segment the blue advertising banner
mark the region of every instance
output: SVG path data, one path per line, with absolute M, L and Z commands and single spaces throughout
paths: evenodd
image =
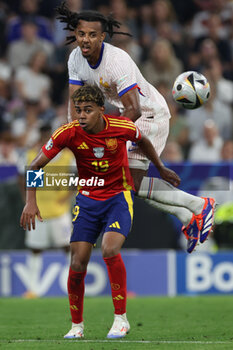
M 67 280 L 69 265 L 67 258 L 62 252 L 49 252 L 43 253 L 40 265 L 38 276 L 33 276 L 30 267 L 30 253 L 25 251 L 19 252 L 2 252 L 0 254 L 0 296 L 20 296 L 28 290 L 31 290 L 31 284 L 32 278 L 37 278 L 36 285 L 37 294 L 41 296 L 61 296 L 67 294 Z M 127 251 L 125 250 L 122 254 L 126 267 L 128 283 L 128 291 L 130 295 L 167 295 L 168 291 L 168 265 L 167 252 L 157 252 Z M 106 267 L 100 252 L 96 251 L 92 256 L 89 264 L 85 281 L 85 286 L 86 295 L 91 296 L 111 294 Z
M 128 291 L 129 295 L 134 296 L 160 295 L 169 296 L 181 295 L 220 294 L 226 294 L 233 293 L 233 252 L 211 254 L 207 253 L 198 253 L 188 254 L 180 252 L 170 251 L 133 251 L 123 250 L 122 255 L 127 269 Z M 31 284 L 32 276 L 29 263 L 30 257 L 30 253 L 26 251 L 16 252 L 1 252 L 0 253 L 0 297 L 21 296 L 27 291 L 31 289 Z M 36 283 L 36 291 L 39 296 L 63 296 L 67 294 L 67 280 L 69 265 L 67 258 L 62 252 L 50 252 L 43 253 Z M 106 267 L 101 255 L 100 251 L 95 251 L 90 261 L 85 282 L 85 292 L 87 296 L 110 295 L 111 293 Z
M 209 254 L 205 253 L 194 253 L 190 255 L 183 253 L 176 253 L 176 268 L 177 294 L 187 294 L 191 295 L 200 294 L 220 294 L 233 293 L 233 252 L 226 252 L 224 253 Z

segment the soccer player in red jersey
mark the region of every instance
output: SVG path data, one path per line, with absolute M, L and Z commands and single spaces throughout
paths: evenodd
M 101 249 L 103 257 L 107 267 L 112 293 L 112 298 L 114 306 L 114 323 L 107 336 L 109 338 L 123 338 L 128 332 L 130 327 L 126 315 L 126 270 L 120 252 L 122 246 L 131 228 L 133 216 L 133 204 L 134 184 L 129 170 L 126 146 L 126 141 L 130 140 L 137 143 L 140 148 L 158 169 L 162 178 L 174 185 L 178 185 L 180 181 L 179 177 L 171 170 L 165 167 L 157 155 L 152 145 L 147 137 L 143 136 L 135 124 L 127 118 L 123 117 L 117 118 L 103 114 L 104 110 L 104 97 L 100 89 L 95 86 L 84 86 L 76 91 L 73 95 L 77 116 L 77 120 L 63 126 L 54 132 L 47 144 L 43 146 L 40 152 L 31 164 L 32 169 L 41 169 L 64 148 L 68 147 L 75 155 L 79 176 L 83 180 L 76 199 L 76 204 L 74 208 L 73 229 L 71 237 L 71 261 L 68 280 L 68 292 L 72 322 L 72 328 L 65 336 L 65 338 L 82 338 L 84 334 L 83 314 L 84 280 L 93 245 L 101 233 L 103 233 Z M 27 200 L 21 216 L 20 223 L 24 229 L 35 228 L 35 217 L 42 221 L 39 209 L 36 202 L 36 193 L 35 188 L 27 191 Z M 88 187 L 88 179 L 99 178 L 95 185 Z

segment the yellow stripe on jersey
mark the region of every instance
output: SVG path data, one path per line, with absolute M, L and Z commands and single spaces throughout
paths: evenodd
M 57 133 L 56 131 L 55 134 L 53 136 L 54 140 L 55 139 L 63 132 L 68 129 L 74 127 L 72 126 L 77 126 L 73 123 L 72 123 L 68 124 L 69 125 L 62 127 L 64 128 L 60 130 L 59 129 Z
M 127 123 L 134 124 L 131 120 L 122 119 L 118 118 L 113 118 L 109 117 L 108 119 L 111 121 L 115 121 L 123 123 Z
M 58 132 L 64 128 L 64 126 L 62 126 L 58 128 L 52 135 L 53 138 Z
M 56 135 L 52 137 L 55 139 L 61 134 L 61 133 L 70 128 L 74 126 L 73 125 L 71 126 L 65 127 L 57 133 L 56 134 Z
M 73 127 L 74 126 L 78 126 L 79 124 L 79 122 L 78 121 L 74 121 L 70 123 L 63 126 L 62 126 L 55 131 L 52 136 L 55 139 L 59 134 L 68 129 Z
M 135 127 L 135 124 L 131 121 L 118 119 L 116 118 L 109 118 L 109 123 L 112 124 L 127 125 L 134 127 Z
M 133 204 L 132 195 L 130 191 L 124 191 L 123 193 L 126 201 L 128 205 L 129 212 L 131 217 L 131 223 L 133 219 Z
M 105 129 L 107 129 L 109 125 L 109 122 L 107 118 L 103 115 L 103 117 L 106 123 L 106 125 Z
M 128 184 L 126 178 L 125 171 L 124 167 L 122 167 L 122 171 L 123 183 L 123 187 L 127 190 L 129 191 L 133 189 L 132 188 L 131 185 Z
M 135 125 L 133 122 L 126 120 L 120 120 L 114 119 L 110 119 L 109 121 L 110 125 L 112 123 L 124 125 L 136 126 Z
M 136 131 L 136 127 L 135 126 L 127 125 L 122 125 L 118 124 L 110 123 L 110 126 L 119 127 L 130 129 Z
M 127 122 L 123 122 L 114 120 L 110 120 L 109 122 L 110 124 L 114 123 L 112 124 L 126 125 L 133 126 L 134 128 L 135 124 L 133 123 Z

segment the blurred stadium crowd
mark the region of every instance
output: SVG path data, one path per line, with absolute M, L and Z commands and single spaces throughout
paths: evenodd
M 66 0 L 71 11 L 79 11 L 83 9 L 95 9 L 107 15 L 112 12 L 115 18 L 122 23 L 121 31 L 131 32 L 133 38 L 121 35 L 113 36 L 111 43 L 127 51 L 140 68 L 145 78 L 161 92 L 166 99 L 172 114 L 170 133 L 167 145 L 162 155 L 163 161 L 174 162 L 187 161 L 196 162 L 211 162 L 226 161 L 233 162 L 233 1 L 227 0 L 142 0 Z M 54 8 L 60 4 L 62 0 L 33 0 L 9 1 L 0 0 L 0 164 L 19 165 L 24 162 L 26 152 L 37 145 L 40 141 L 41 130 L 48 126 L 54 129 L 67 122 L 67 108 L 68 86 L 67 59 L 74 45 L 64 46 L 67 32 L 63 30 L 63 25 L 56 20 Z M 174 80 L 180 73 L 188 70 L 195 70 L 204 74 L 209 81 L 211 89 L 211 97 L 206 105 L 196 110 L 190 111 L 182 109 L 173 101 L 171 92 Z M 113 106 L 106 105 L 107 112 L 119 113 Z

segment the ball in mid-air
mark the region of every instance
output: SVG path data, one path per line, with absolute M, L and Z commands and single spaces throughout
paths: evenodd
M 187 109 L 194 109 L 198 108 L 204 104 L 208 99 L 210 95 L 210 87 L 208 82 L 205 76 L 200 73 L 193 71 L 188 71 L 179 75 L 176 79 L 174 83 L 172 92 L 174 100 L 183 107 Z

